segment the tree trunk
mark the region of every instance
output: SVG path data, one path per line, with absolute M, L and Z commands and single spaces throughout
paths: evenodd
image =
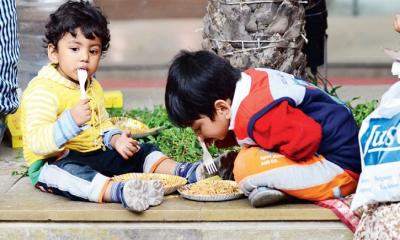
M 202 45 L 204 49 L 212 50 L 229 61 L 233 66 L 243 70 L 248 68 L 261 67 L 267 67 L 303 77 L 305 77 L 306 57 L 302 50 L 305 40 L 305 10 L 304 1 L 298 0 L 208 0 L 207 12 L 203 20 L 204 24 L 203 31 L 203 41 Z

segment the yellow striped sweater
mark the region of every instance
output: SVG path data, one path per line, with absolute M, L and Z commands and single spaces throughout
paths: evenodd
M 88 123 L 91 127 L 81 132 L 76 136 L 72 138 L 64 145 L 59 148 L 55 142 L 54 133 L 54 127 L 56 122 L 66 109 L 70 109 L 80 101 L 80 95 L 79 84 L 73 82 L 60 75 L 53 65 L 50 64 L 45 66 L 39 71 L 37 76 L 31 80 L 28 86 L 23 93 L 21 104 L 21 126 L 23 137 L 23 154 L 28 166 L 31 166 L 35 161 L 49 158 L 61 154 L 65 148 L 83 152 L 87 152 L 96 150 L 102 147 L 102 133 L 115 128 L 109 120 L 108 115 L 105 109 L 104 98 L 104 94 L 101 86 L 93 77 L 88 81 L 88 85 L 86 90 L 87 96 L 90 100 L 90 105 L 92 112 L 91 119 Z

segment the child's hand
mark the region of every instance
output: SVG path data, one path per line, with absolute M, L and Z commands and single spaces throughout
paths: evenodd
M 90 106 L 89 99 L 82 99 L 84 100 L 80 100 L 80 102 L 71 109 L 71 114 L 73 119 L 74 119 L 78 126 L 81 126 L 91 119 L 91 111 Z
M 395 18 L 394 23 L 394 27 L 395 31 L 400 32 L 400 15 L 396 15 Z
M 116 140 L 114 145 L 114 149 L 125 159 L 129 159 L 131 157 L 137 152 L 139 151 L 140 147 L 137 141 L 131 138 L 129 133 L 127 132 L 123 132 Z

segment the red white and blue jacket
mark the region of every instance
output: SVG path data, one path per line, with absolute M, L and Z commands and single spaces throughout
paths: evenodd
M 231 119 L 229 129 L 234 131 L 238 143 L 242 146 L 257 145 L 265 149 L 280 153 L 293 160 L 298 161 L 308 159 L 316 153 L 321 154 L 328 160 L 347 170 L 359 174 L 361 170 L 361 163 L 359 154 L 358 129 L 351 112 L 342 102 L 313 85 L 286 73 L 270 69 L 250 69 L 242 73 L 242 77 L 237 83 L 231 109 Z

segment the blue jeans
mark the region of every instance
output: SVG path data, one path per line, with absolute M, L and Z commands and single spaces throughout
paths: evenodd
M 105 189 L 109 181 L 109 177 L 132 172 L 143 172 L 143 166 L 146 159 L 151 153 L 159 152 L 158 148 L 151 144 L 145 143 L 140 145 L 140 150 L 130 158 L 126 160 L 115 150 L 108 149 L 104 151 L 100 149 L 96 151 L 84 153 L 75 151 L 71 151 L 68 155 L 63 158 L 58 160 L 52 159 L 47 159 L 47 163 L 42 167 L 36 187 L 43 191 L 61 195 L 73 200 L 100 202 Z

